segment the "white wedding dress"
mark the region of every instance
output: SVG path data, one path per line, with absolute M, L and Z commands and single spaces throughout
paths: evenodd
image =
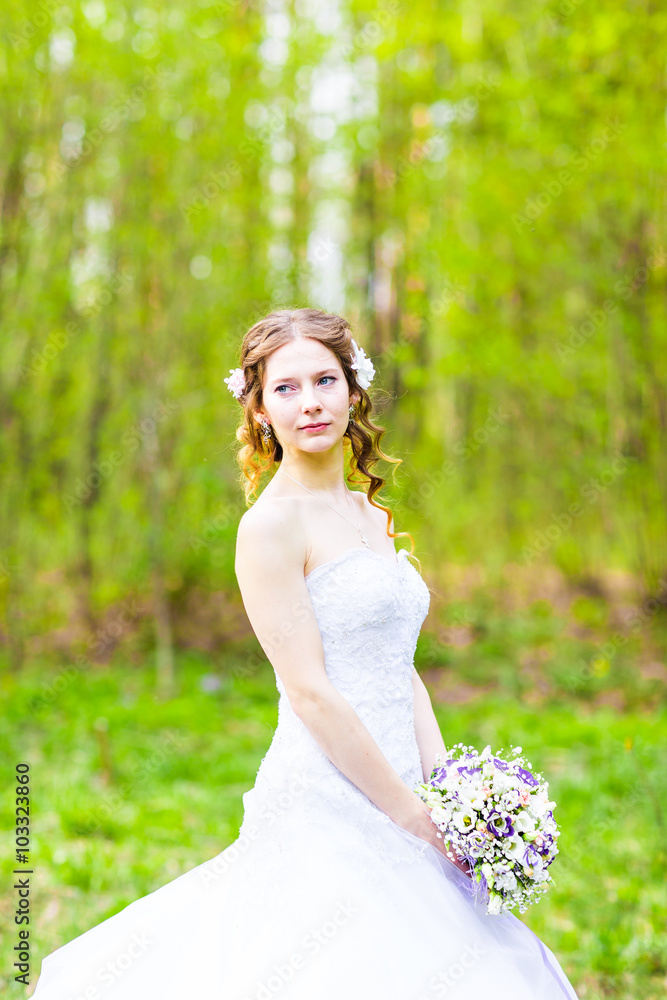
M 430 844 L 398 826 L 333 765 L 292 709 L 278 677 L 279 717 L 273 740 L 258 770 L 254 786 L 243 795 L 244 815 L 238 839 L 216 856 L 134 902 L 45 957 L 34 996 L 38 1000 L 378 1000 L 489 1000 L 576 1000 L 576 995 L 552 952 L 513 914 L 490 917 L 470 893 L 470 882 Z M 423 778 L 413 719 L 412 669 L 417 637 L 429 607 L 430 591 L 402 548 L 394 561 L 359 546 L 314 569 L 305 580 L 322 636 L 327 674 L 361 718 L 388 760 L 411 789 Z

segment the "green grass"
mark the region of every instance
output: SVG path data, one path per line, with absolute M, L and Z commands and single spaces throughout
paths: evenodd
M 32 983 L 36 982 L 42 956 L 141 897 L 220 852 L 236 838 L 242 817 L 242 793 L 251 787 L 277 721 L 277 694 L 271 666 L 244 672 L 243 652 L 227 656 L 218 666 L 195 654 L 180 656 L 178 695 L 168 701 L 157 701 L 149 673 L 126 664 L 90 667 L 65 683 L 47 702 L 39 697 L 46 679 L 54 677 L 53 667 L 36 665 L 19 678 L 6 674 L 1 682 L 4 711 L 0 748 L 9 774 L 16 762 L 27 761 L 31 768 L 31 866 L 35 868 L 32 924 Z M 663 707 L 622 712 L 581 699 L 549 698 L 538 704 L 503 687 L 463 704 L 435 703 L 445 742 L 491 743 L 494 749 L 520 743 L 534 767 L 548 778 L 562 832 L 553 871 L 556 881 L 546 897 L 522 917 L 554 951 L 583 999 L 652 1000 L 664 996 L 667 946 L 664 882 L 665 833 L 663 808 L 666 714 Z M 32 991 L 13 983 L 6 959 L 0 972 L 0 987 L 6 996 L 29 996 Z M 2 828 L 14 828 L 14 804 L 11 792 L 2 797 Z M 218 669 L 222 685 L 212 693 L 202 690 L 201 677 Z M 13 947 L 13 922 L 2 920 L 4 955 Z M 14 854 L 3 851 L 3 885 L 10 886 Z M 468 646 L 449 669 L 455 675 L 470 654 Z

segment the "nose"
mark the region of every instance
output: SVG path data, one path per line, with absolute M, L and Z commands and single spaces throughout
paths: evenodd
M 314 410 L 318 411 L 321 410 L 321 405 L 314 386 L 307 384 L 303 387 L 302 400 L 302 408 L 304 411 L 309 413 Z

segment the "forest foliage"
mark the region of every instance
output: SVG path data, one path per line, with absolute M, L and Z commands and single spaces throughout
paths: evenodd
M 68 621 L 99 629 L 100 615 L 135 594 L 148 595 L 163 672 L 169 674 L 173 611 L 197 588 L 236 593 L 233 565 L 235 530 L 244 507 L 234 459 L 239 408 L 222 381 L 237 361 L 242 332 L 274 307 L 311 305 L 345 314 L 378 371 L 374 389 L 387 452 L 404 460 L 381 494 L 394 510 L 397 530 L 410 530 L 425 564 L 557 569 L 573 581 L 617 569 L 634 574 L 646 595 L 658 592 L 667 564 L 666 372 L 665 75 L 666 10 L 657 4 L 560 0 L 550 2 L 287 0 L 142 5 L 116 0 L 23 2 L 3 7 L 1 60 L 0 457 L 2 462 L 0 592 L 12 663 L 21 664 L 29 635 L 66 632 Z

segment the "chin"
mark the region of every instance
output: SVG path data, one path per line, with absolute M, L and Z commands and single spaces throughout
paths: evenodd
M 295 443 L 297 447 L 304 451 L 324 450 L 329 449 L 342 438 L 343 434 L 330 425 L 327 430 L 316 435 L 310 435 L 304 432 L 299 433 Z

